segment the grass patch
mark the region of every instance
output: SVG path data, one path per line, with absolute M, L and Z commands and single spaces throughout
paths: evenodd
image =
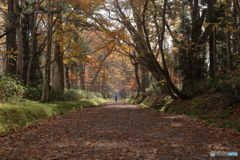
M 136 102 L 140 101 L 137 99 L 128 98 L 123 101 L 126 101 L 128 103 L 135 104 L 139 104 Z
M 173 100 L 168 97 L 159 95 L 152 95 L 146 98 L 140 105 L 143 107 L 153 109 L 157 111 L 165 112 L 170 113 L 176 115 L 185 115 L 205 122 L 211 125 L 224 128 L 227 128 L 240 133 L 240 117 L 238 113 L 240 112 L 240 103 L 234 104 L 232 99 L 225 95 L 220 93 L 216 93 L 218 94 L 201 95 L 188 100 Z M 137 102 L 133 99 L 127 99 L 126 101 L 130 103 L 134 103 Z
M 145 108 L 151 108 L 146 104 L 142 103 L 139 105 Z
M 15 132 L 16 131 L 26 126 L 28 126 L 47 118 L 62 114 L 65 114 L 71 111 L 79 108 L 83 108 L 99 104 L 108 101 L 102 98 L 93 98 L 91 99 L 85 99 L 77 101 L 71 101 L 67 102 L 63 101 L 44 103 L 46 104 L 39 103 L 35 101 L 25 100 L 18 100 L 12 101 L 6 104 L 0 104 L 0 132 L 5 133 Z
M 236 132 L 240 132 L 240 116 L 237 115 L 239 114 L 233 114 L 235 113 L 239 113 L 239 105 L 230 105 L 232 104 L 231 100 L 227 97 L 223 95 L 219 94 L 216 94 L 212 95 L 205 95 L 199 96 L 189 100 L 177 100 L 172 102 L 166 107 L 165 112 L 175 114 L 181 115 L 183 114 L 190 117 L 204 121 L 209 124 L 212 125 L 219 127 L 231 129 Z
M 221 112 L 216 114 L 215 117 L 219 119 L 227 119 L 231 117 L 231 111 L 227 110 L 223 110 L 225 111 L 221 111 Z
M 240 132 L 240 121 L 238 120 L 227 120 L 223 122 L 222 122 L 220 126 L 223 126 L 224 128 L 228 128 L 232 129 L 236 132 Z

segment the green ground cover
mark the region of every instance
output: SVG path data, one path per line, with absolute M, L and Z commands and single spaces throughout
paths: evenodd
M 107 102 L 107 100 L 102 98 L 96 97 L 97 98 L 83 99 L 76 101 L 60 101 L 45 103 L 43 104 L 36 101 L 26 100 L 28 99 L 14 100 L 10 101 L 4 104 L 0 104 L 0 132 L 3 133 L 9 133 L 14 132 L 27 126 L 32 125 L 44 119 L 58 115 L 65 114 L 73 110 L 92 106 Z

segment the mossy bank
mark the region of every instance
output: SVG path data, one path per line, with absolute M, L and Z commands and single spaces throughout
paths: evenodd
M 92 106 L 107 102 L 107 100 L 102 98 L 96 97 L 96 98 L 77 100 L 79 101 L 61 101 L 45 103 L 43 104 L 35 101 L 25 100 L 26 99 L 18 100 L 14 100 L 4 104 L 0 104 L 0 132 L 3 133 L 8 133 L 15 132 L 27 126 L 32 125 L 42 120 L 58 115 L 65 114 L 73 110 Z
M 191 99 L 187 100 L 172 100 L 169 96 L 163 95 L 151 95 L 146 98 L 140 105 L 146 107 L 157 110 L 157 111 L 161 111 L 173 114 L 181 115 L 185 115 L 190 117 L 204 121 L 207 123 L 215 126 L 233 130 L 235 132 L 240 132 L 240 103 L 235 101 L 230 97 L 221 93 L 216 94 L 212 94 L 197 96 Z M 128 102 L 135 103 L 137 102 L 137 100 L 129 99 Z

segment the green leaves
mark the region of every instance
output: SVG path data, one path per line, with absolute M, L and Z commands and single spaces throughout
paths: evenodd
M 19 81 L 15 79 L 10 77 L 11 76 L 2 75 L 1 73 L 0 78 L 0 100 L 6 100 L 18 98 L 21 98 L 25 92 L 25 90 L 23 86 L 21 85 Z

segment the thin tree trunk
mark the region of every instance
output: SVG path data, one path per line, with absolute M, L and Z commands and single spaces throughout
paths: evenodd
M 85 76 L 84 78 L 85 72 L 85 64 L 82 63 L 84 62 L 80 62 L 80 66 L 79 64 L 80 70 L 80 88 L 83 90 L 87 89 L 85 87 Z
M 226 15 L 226 31 L 227 29 L 226 34 L 226 43 L 227 47 L 226 45 L 227 49 L 227 67 L 230 72 L 232 69 L 232 59 L 231 44 L 231 33 L 228 25 L 229 19 L 228 15 L 227 17 Z M 227 13 L 231 12 L 229 10 L 231 6 L 231 2 L 228 0 L 227 0 L 226 13 Z
M 233 0 L 233 3 L 236 10 L 236 14 L 238 15 L 238 19 L 240 19 L 240 4 L 239 0 Z
M 209 51 L 210 65 L 210 77 L 212 77 L 212 79 L 215 75 L 215 70 L 214 66 L 215 62 L 214 55 L 216 54 L 214 50 L 214 44 L 215 46 L 214 39 L 214 33 L 215 32 L 211 31 L 209 41 Z
M 240 19 L 240 11 L 237 10 L 240 10 L 240 7 L 238 3 L 234 1 L 233 4 L 233 15 L 234 25 L 236 29 L 234 30 L 238 30 L 240 29 L 240 25 L 239 27 L 238 23 Z M 233 35 L 233 54 L 238 54 L 239 56 L 240 52 L 240 32 L 234 32 Z M 233 68 L 235 69 L 238 67 Z M 239 15 L 238 13 L 239 11 Z
M 19 7 L 21 1 L 17 0 L 15 0 L 14 11 L 17 16 L 16 25 L 17 42 L 18 55 L 17 58 L 17 69 L 16 73 L 17 77 L 19 77 L 21 80 L 23 77 L 23 69 L 24 61 L 23 57 L 24 59 L 23 50 L 22 35 L 21 31 L 22 27 L 21 22 L 21 11 Z
M 214 27 L 212 31 L 213 33 L 213 59 L 214 63 L 213 61 L 214 65 L 213 63 L 214 69 L 214 76 L 216 74 L 218 70 L 217 65 L 218 60 L 217 57 L 217 39 L 216 32 L 216 28 Z
M 227 31 L 226 36 L 227 50 L 227 67 L 230 72 L 232 69 L 232 60 L 231 45 L 231 38 L 230 40 L 231 32 L 229 31 Z

